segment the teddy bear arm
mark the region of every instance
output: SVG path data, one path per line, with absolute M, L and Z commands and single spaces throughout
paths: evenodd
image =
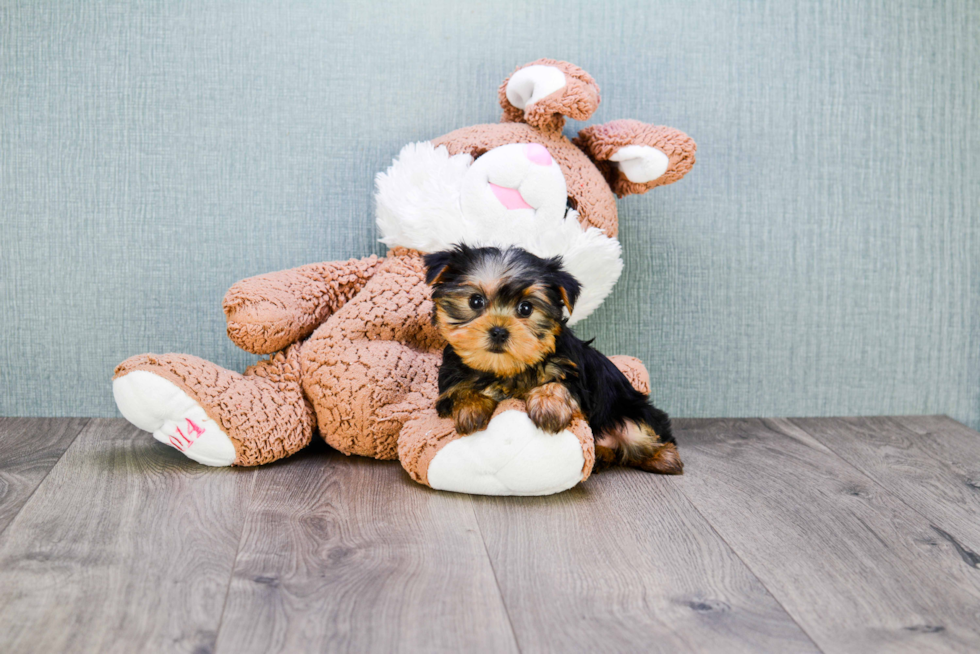
M 265 274 L 241 280 L 231 287 L 225 296 L 223 306 L 226 317 L 228 337 L 239 347 L 254 354 L 268 354 L 279 351 L 308 336 L 331 315 L 358 293 L 375 273 L 382 260 L 374 256 L 346 261 L 317 263 L 283 271 Z

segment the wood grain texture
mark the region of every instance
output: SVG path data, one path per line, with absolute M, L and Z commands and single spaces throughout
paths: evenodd
M 824 650 L 844 652 L 893 651 L 977 651 L 980 647 L 980 570 L 966 563 L 954 544 L 938 537 L 928 521 L 795 425 L 783 420 L 682 420 L 677 423 L 689 473 L 680 482 L 684 493 L 816 643 Z
M 632 470 L 616 469 L 593 476 L 585 485 L 559 495 L 541 498 L 474 498 L 479 522 L 522 652 L 663 652 L 696 651 L 701 652 L 818 651 L 811 641 L 682 495 L 674 478 L 660 477 Z
M 396 463 L 344 457 L 319 443 L 293 458 L 252 471 L 201 467 L 119 419 L 89 421 L 52 467 L 58 449 L 82 423 L 70 420 L 0 422 L 0 476 L 16 469 L 14 494 L 26 500 L 0 536 L 0 652 L 94 652 L 519 651 L 698 651 L 969 652 L 980 650 L 980 549 L 975 544 L 980 480 L 980 435 L 945 417 L 785 420 L 677 420 L 676 429 L 687 468 L 684 477 L 668 478 L 622 469 L 601 473 L 570 492 L 543 498 L 487 498 L 436 492 L 412 483 Z M 30 494 L 23 480 L 50 471 Z
M 855 467 L 883 486 L 927 519 L 938 536 L 947 540 L 963 550 L 966 557 L 980 557 L 976 552 L 980 552 L 980 434 L 945 416 L 902 417 L 793 419 L 792 423 L 811 434 Z
M 0 418 L 0 534 L 5 529 L 84 426 L 89 422 L 89 418 Z
M 0 538 L 0 652 L 69 652 L 208 651 L 213 645 L 241 530 L 254 470 L 205 468 L 189 460 L 120 419 L 92 420 L 81 432 Z
M 218 653 L 331 651 L 335 652 L 517 652 L 514 638 L 499 594 L 468 496 L 437 492 L 411 482 L 398 464 L 345 456 L 318 444 L 291 459 L 259 469 L 252 508 L 245 527 L 216 649 Z

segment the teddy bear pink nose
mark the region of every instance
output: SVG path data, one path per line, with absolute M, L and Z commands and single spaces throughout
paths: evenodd
M 525 148 L 525 154 L 529 160 L 533 163 L 544 166 L 550 166 L 552 162 L 552 157 L 546 148 L 542 145 L 535 143 L 530 143 Z

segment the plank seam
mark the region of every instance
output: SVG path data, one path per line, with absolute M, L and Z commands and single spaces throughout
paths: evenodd
M 78 437 L 89 425 L 93 419 L 91 418 L 80 418 L 84 421 L 78 429 L 75 434 L 71 436 L 65 448 L 54 464 L 50 466 L 43 476 L 38 482 L 24 501 L 4 527 L 0 531 L 0 537 L 13 524 L 52 471 L 62 459 Z
M 902 497 L 892 490 L 870 472 L 865 470 L 849 460 L 829 445 L 820 437 L 796 422 L 795 419 L 784 419 L 802 430 L 825 446 L 839 459 L 859 474 L 865 477 L 875 484 L 880 490 L 890 496 L 913 513 L 922 518 L 931 528 L 944 534 L 944 538 L 949 535 L 938 529 L 933 519 L 909 504 Z M 893 420 L 891 424 L 916 438 L 922 437 L 921 435 Z M 925 450 L 924 454 L 934 461 L 944 465 L 945 463 Z M 961 546 L 959 542 L 947 539 L 962 556 L 960 550 Z M 969 542 L 970 538 L 963 538 L 962 534 L 956 533 L 958 541 L 965 541 Z M 963 561 L 972 567 L 978 567 L 972 564 L 965 557 Z
M 822 652 L 827 652 L 815 639 L 813 635 L 807 631 L 786 606 L 784 606 L 768 585 L 761 579 L 753 568 L 743 559 L 738 551 L 715 527 L 711 521 L 701 512 L 684 490 L 682 485 L 678 485 L 681 495 L 684 499 L 698 515 L 702 518 L 712 531 L 729 549 L 736 558 L 741 562 L 778 606 L 780 606 L 789 619 L 793 622 L 810 641 L 816 649 Z
M 230 593 L 230 587 L 233 583 L 235 572 L 238 569 L 237 562 L 241 547 L 245 537 L 245 530 L 252 508 L 254 497 L 254 491 L 258 469 L 254 467 L 251 472 L 251 480 L 248 495 L 248 499 L 245 509 L 239 537 L 236 545 L 236 549 L 229 572 L 229 576 L 218 622 L 215 631 L 215 640 L 213 646 L 213 652 L 219 652 L 218 642 L 221 634 L 221 629 Z
M 502 591 L 493 562 L 492 557 L 490 557 L 489 552 L 480 522 L 473 505 L 471 501 L 469 505 L 469 509 L 479 532 L 484 551 L 494 579 L 500 601 L 508 621 L 508 625 L 511 631 L 515 646 L 518 652 L 522 652 L 521 646 L 517 636 L 516 630 L 514 629 L 508 606 Z

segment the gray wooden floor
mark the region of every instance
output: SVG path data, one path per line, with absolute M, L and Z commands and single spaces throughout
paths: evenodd
M 412 483 L 397 463 L 343 457 L 319 444 L 283 462 L 257 469 L 209 469 L 195 464 L 119 419 L 0 419 L 0 652 L 280 652 L 329 651 L 645 652 L 649 651 L 776 652 L 980 651 L 980 435 L 946 417 L 781 420 L 678 420 L 676 429 L 688 472 L 678 479 L 619 469 L 600 474 L 570 492 L 546 498 L 484 498 L 436 492 Z

